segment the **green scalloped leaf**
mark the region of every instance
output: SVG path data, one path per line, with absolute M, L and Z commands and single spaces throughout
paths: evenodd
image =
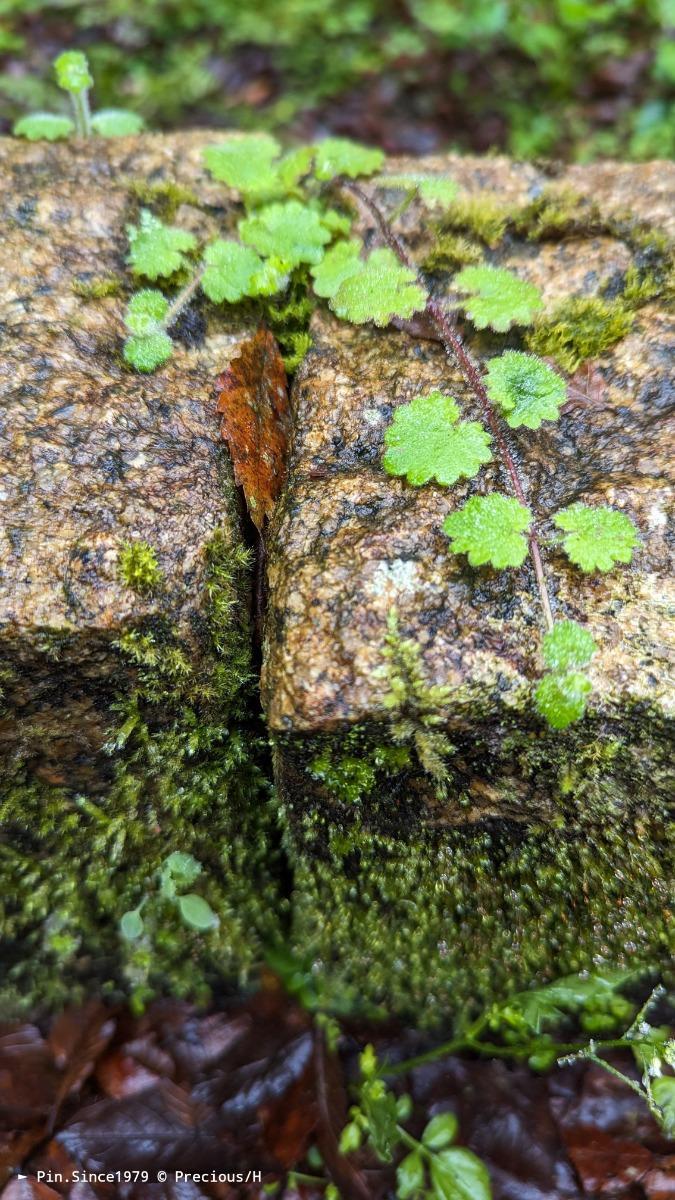
M 576 671 L 566 674 L 548 674 L 543 677 L 536 688 L 535 697 L 537 709 L 551 727 L 557 729 L 564 729 L 572 723 L 582 718 L 585 712 L 587 698 L 592 689 L 591 681 L 583 674 Z
M 470 566 L 480 566 L 488 563 L 496 568 L 515 567 L 522 565 L 528 553 L 528 543 L 525 534 L 531 524 L 532 516 L 531 511 L 513 498 L 496 493 L 486 496 L 471 497 L 459 510 L 448 515 L 443 524 L 444 531 L 452 539 L 450 548 L 453 553 L 467 553 Z
M 126 309 L 124 319 L 127 329 L 133 334 L 145 336 L 159 332 L 161 324 L 169 310 L 169 303 L 163 293 L 155 289 L 144 289 L 134 294 L 130 299 Z
M 277 190 L 279 182 L 277 166 L 273 164 L 282 151 L 278 141 L 269 134 L 259 133 L 232 137 L 229 141 L 204 148 L 203 155 L 207 168 L 214 178 L 245 194 L 264 196 Z
M 471 421 L 460 421 L 458 406 L 454 400 L 438 391 L 417 397 L 411 403 L 398 407 L 385 434 L 386 451 L 383 457 L 383 465 L 389 474 L 406 477 L 411 484 L 418 486 L 435 479 L 441 484 L 450 486 L 460 478 L 471 478 L 477 474 L 483 464 L 491 460 L 490 437 L 479 422 Z
M 23 137 L 31 141 L 45 140 L 54 141 L 65 139 L 74 133 L 75 125 L 69 117 L 46 112 L 37 112 L 19 118 L 12 127 L 13 136 Z
M 381 175 L 370 181 L 376 186 L 384 189 L 388 188 L 410 192 L 416 192 L 427 205 L 432 206 L 448 207 L 456 198 L 458 191 L 458 183 L 448 176 L 420 173 L 400 173 L 402 174 Z
M 574 668 L 582 667 L 588 664 L 597 648 L 594 640 L 588 629 L 572 620 L 564 620 L 555 623 L 552 629 L 545 634 L 542 641 L 542 652 L 545 665 L 550 670 L 556 672 L 567 672 Z
M 297 200 L 293 199 L 285 202 L 267 205 L 239 222 L 239 233 L 244 242 L 255 247 L 260 254 L 266 257 L 274 256 L 291 268 L 302 263 L 317 264 L 323 256 L 323 248 L 331 240 L 331 234 L 324 226 L 318 212 Z
M 209 299 L 216 303 L 226 302 L 235 303 L 251 293 L 252 281 L 263 266 L 263 261 L 253 249 L 231 240 L 218 239 L 206 247 L 204 254 L 205 267 L 201 281 L 202 289 Z
M 91 75 L 87 58 L 83 52 L 75 50 L 61 52 L 54 61 L 53 65 L 58 86 L 72 94 L 78 94 L 93 86 L 94 81 Z
M 329 180 L 339 176 L 354 178 L 372 175 L 381 168 L 385 161 L 385 153 L 379 149 L 364 146 L 348 139 L 338 138 L 327 138 L 315 145 L 315 176 L 321 180 Z
M 197 243 L 193 234 L 179 228 L 164 225 L 153 213 L 146 209 L 141 209 L 138 226 L 127 226 L 127 233 L 130 247 L 127 259 L 134 274 L 141 275 L 153 280 L 163 276 L 169 276 L 188 264 L 184 254 L 194 249 Z
M 94 131 L 101 136 L 108 138 L 135 135 L 142 131 L 145 127 L 145 122 L 141 116 L 131 111 L 113 108 L 99 110 L 91 117 L 91 124 Z
M 164 332 L 157 332 L 147 335 L 135 335 L 127 339 L 124 344 L 123 353 L 125 361 L 142 373 L 152 372 L 170 358 L 173 350 L 173 344 L 169 335 Z
M 360 260 L 360 270 L 343 280 L 330 302 L 331 307 L 339 317 L 356 324 L 362 324 L 370 321 L 381 327 L 386 326 L 393 317 L 408 318 L 425 307 L 427 296 L 417 281 L 415 273 L 402 265 L 389 247 L 373 251 L 366 260 Z
M 537 430 L 544 420 L 556 421 L 560 414 L 560 408 L 566 400 L 566 388 L 564 380 L 542 359 L 519 351 L 507 350 L 500 356 L 490 360 L 485 381 L 488 393 L 512 428 L 523 426 Z
M 331 298 L 336 294 L 344 280 L 356 274 L 361 270 L 360 255 L 362 245 L 358 240 L 338 242 L 326 251 L 320 263 L 310 269 L 314 282 L 314 290 L 319 297 L 326 298 Z
M 460 292 L 471 293 L 470 298 L 460 304 L 478 329 L 489 327 L 499 332 L 505 332 L 513 324 L 527 325 L 532 322 L 533 315 L 544 306 L 539 290 L 533 285 L 505 269 L 486 265 L 465 267 L 454 279 L 453 288 Z
M 553 523 L 566 533 L 561 543 L 570 560 L 586 572 L 597 570 L 604 572 L 611 570 L 616 562 L 627 563 L 631 561 L 634 547 L 639 543 L 638 533 L 632 521 L 624 513 L 606 506 L 591 507 L 580 503 L 575 503 L 553 515 Z

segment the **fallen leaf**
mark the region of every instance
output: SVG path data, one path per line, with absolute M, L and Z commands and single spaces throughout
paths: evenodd
M 60 1200 L 59 1194 L 50 1187 L 39 1181 L 33 1176 L 17 1177 L 10 1181 L 1 1194 L 0 1200 Z
M 618 1139 L 600 1130 L 579 1129 L 567 1137 L 567 1149 L 587 1195 L 603 1197 L 623 1197 L 628 1188 L 640 1181 L 652 1165 L 653 1157 L 648 1149 L 637 1142 Z
M 94 1069 L 97 1061 L 111 1039 L 115 1030 L 115 1022 L 109 1010 L 97 1000 L 92 1000 L 82 1008 L 71 1008 L 66 1010 L 56 1019 L 49 1033 L 48 1042 L 56 1064 L 62 1073 L 52 1107 L 52 1125 L 62 1101 L 78 1090 Z
M 252 338 L 246 340 L 226 371 L 218 379 L 218 411 L 223 414 L 221 428 L 222 435 L 228 444 L 233 464 L 236 482 L 242 487 L 251 519 L 260 531 L 270 515 L 283 485 L 290 426 L 286 373 L 276 340 L 268 330 L 260 328 Z
M 647 1200 L 675 1200 L 675 1155 L 662 1159 L 641 1181 Z

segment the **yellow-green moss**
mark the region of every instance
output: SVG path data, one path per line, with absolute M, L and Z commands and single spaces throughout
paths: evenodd
M 509 210 L 490 195 L 479 194 L 459 198 L 450 207 L 438 223 L 438 232 L 445 233 L 453 231 L 467 234 L 490 247 L 496 246 L 503 236 L 509 220 Z
M 200 202 L 198 196 L 193 190 L 180 185 L 170 180 L 160 181 L 153 183 L 143 179 L 130 181 L 129 191 L 134 200 L 140 205 L 152 208 L 163 220 L 168 221 L 173 219 L 179 207 L 183 204 L 198 206 Z
M 537 321 L 533 329 L 526 333 L 525 340 L 528 349 L 537 354 L 553 358 L 565 371 L 574 372 L 583 361 L 596 358 L 623 338 L 630 330 L 634 316 L 619 300 L 607 301 L 597 298 L 576 297 L 564 301 L 550 316 Z
M 87 281 L 76 279 L 71 283 L 72 292 L 87 302 L 111 296 L 118 296 L 123 292 L 124 280 L 119 276 L 110 275 L 100 277 Z
M 141 595 L 149 593 L 156 589 L 162 581 L 163 577 L 155 549 L 145 541 L 139 540 L 132 542 L 126 542 L 121 546 L 118 562 L 118 573 L 124 585 Z
M 432 247 L 421 261 L 420 266 L 423 271 L 431 273 L 441 270 L 455 270 L 467 265 L 475 264 L 481 261 L 483 257 L 483 252 L 479 244 L 469 238 L 457 234 L 440 232 L 436 238 Z

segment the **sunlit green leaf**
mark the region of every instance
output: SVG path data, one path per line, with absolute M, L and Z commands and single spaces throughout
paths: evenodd
M 436 390 L 428 395 L 416 397 L 412 402 L 396 409 L 392 421 L 385 434 L 386 451 L 383 457 L 383 466 L 391 475 L 404 475 L 410 483 L 419 486 L 435 478 L 440 484 L 451 485 L 461 477 L 470 478 L 477 474 L 483 464 L 491 460 L 490 437 L 479 422 L 471 421 L 460 421 L 456 401 Z
M 489 361 L 486 379 L 486 386 L 489 396 L 496 404 L 511 427 L 525 426 L 532 429 L 538 429 L 544 420 L 556 421 L 566 398 L 565 382 L 543 359 L 518 351 L 508 350 Z
M 169 304 L 164 294 L 155 289 L 144 289 L 134 294 L 130 299 L 125 312 L 125 324 L 131 333 L 145 335 L 157 332 L 169 309 Z
M 516 499 L 498 494 L 487 495 L 470 498 L 461 509 L 448 515 L 442 527 L 451 540 L 451 552 L 456 553 L 467 553 L 469 562 L 473 567 L 488 563 L 497 568 L 522 565 L 529 549 L 526 534 L 532 519 L 531 511 L 519 503 Z
M 337 138 L 328 138 L 315 145 L 315 174 L 319 180 L 328 180 L 341 175 L 352 178 L 371 175 L 380 169 L 385 160 L 385 155 L 381 150 L 364 146 L 347 139 Z
M 326 251 L 321 262 L 310 269 L 314 282 L 314 290 L 320 297 L 329 298 L 335 295 L 343 281 L 353 275 L 358 273 L 361 269 L 359 257 L 362 246 L 360 242 L 354 240 L 338 242 Z
M 513 324 L 530 324 L 533 316 L 542 306 L 541 294 L 534 285 L 520 278 L 508 270 L 487 265 L 467 266 L 454 278 L 453 287 L 456 291 L 470 293 L 470 298 L 461 303 L 468 315 L 479 330 L 488 326 L 499 332 L 504 332 Z
M 120 931 L 125 940 L 132 941 L 136 940 L 141 937 L 144 931 L 144 925 L 140 907 L 126 912 L 122 916 L 119 923 Z
M 67 138 L 74 132 L 75 126 L 71 119 L 62 115 L 45 112 L 37 112 L 20 118 L 13 124 L 12 131 L 14 135 L 32 141 L 42 140 L 55 141 Z
M 566 533 L 562 541 L 563 548 L 568 557 L 585 572 L 597 570 L 604 572 L 611 570 L 616 562 L 627 563 L 631 561 L 634 547 L 639 543 L 637 531 L 632 521 L 622 512 L 606 506 L 591 507 L 580 503 L 575 503 L 555 514 L 552 522 Z
M 165 225 L 147 209 L 141 209 L 138 226 L 127 226 L 129 249 L 128 261 L 134 273 L 152 279 L 171 275 L 187 264 L 185 253 L 194 249 L 196 245 L 196 240 L 193 234 L 182 229 Z
M 386 326 L 392 317 L 407 318 L 424 307 L 427 299 L 426 292 L 419 286 L 414 272 L 402 266 L 390 248 L 375 249 L 365 261 L 360 260 L 360 269 L 343 280 L 330 302 L 331 307 L 339 317 L 358 325 L 371 321 L 378 326 Z
M 239 222 L 239 230 L 242 240 L 256 249 L 262 256 L 274 256 L 291 267 L 302 263 L 317 264 L 323 256 L 323 248 L 330 240 L 331 236 L 322 223 L 319 213 L 297 200 L 293 199 L 285 202 L 269 204 Z
M 202 289 L 212 302 L 219 303 L 223 301 L 234 303 L 251 293 L 251 286 L 254 276 L 263 268 L 263 262 L 254 250 L 235 241 L 217 240 L 206 247 L 204 254 L 205 267 L 201 282 Z
M 205 147 L 203 154 L 206 166 L 214 178 L 243 193 L 264 195 L 275 190 L 278 184 L 278 175 L 273 163 L 281 153 L 281 146 L 273 136 L 263 133 L 240 135 L 218 145 Z
M 102 137 L 117 137 L 135 135 L 144 129 L 145 123 L 141 116 L 128 110 L 112 108 L 98 110 L 91 118 L 92 129 Z
M 536 705 L 540 713 L 552 728 L 563 729 L 584 715 L 588 695 L 592 689 L 591 681 L 579 671 L 566 674 L 547 674 L 540 681 L 535 692 Z

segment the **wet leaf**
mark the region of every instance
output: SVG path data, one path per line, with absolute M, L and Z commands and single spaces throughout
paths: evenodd
M 286 374 L 277 343 L 270 331 L 260 328 L 254 337 L 244 342 L 237 356 L 218 380 L 218 411 L 223 414 L 221 431 L 230 449 L 236 481 L 243 489 L 250 516 L 258 529 L 262 529 L 265 520 L 270 516 L 283 484 L 290 426 Z

